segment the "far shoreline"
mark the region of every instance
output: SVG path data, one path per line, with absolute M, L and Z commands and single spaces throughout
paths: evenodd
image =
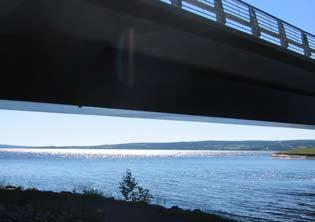
M 298 148 L 300 149 L 295 149 L 284 152 L 280 152 L 274 153 L 273 152 L 272 157 L 281 158 L 301 159 L 315 159 L 315 148 Z
M 294 154 L 280 153 L 274 153 L 273 152 L 272 157 L 279 158 L 295 159 L 312 159 L 312 160 L 314 159 L 315 161 L 315 155 L 298 154 Z
M 315 155 L 304 155 L 294 154 L 278 153 L 274 153 L 273 152 L 272 157 L 279 158 L 295 159 L 314 159 L 315 161 Z

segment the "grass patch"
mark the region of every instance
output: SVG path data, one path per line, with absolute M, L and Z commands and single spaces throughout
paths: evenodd
M 300 148 L 294 149 L 284 152 L 279 152 L 274 154 L 274 156 L 289 155 L 296 156 L 300 156 L 315 157 L 315 148 L 311 147 L 309 148 L 305 147 L 307 148 Z
M 297 155 L 315 155 L 315 148 L 299 148 L 301 149 L 297 149 L 291 150 L 287 152 L 288 154 Z

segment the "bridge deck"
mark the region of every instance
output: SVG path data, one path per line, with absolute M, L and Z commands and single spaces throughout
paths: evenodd
M 0 21 L 1 28 L 0 54 L 2 74 L 0 93 L 0 99 L 97 107 L 195 115 L 315 125 L 315 86 L 315 62 L 305 55 L 297 54 L 281 47 L 200 16 L 159 1 L 137 0 L 122 1 L 112 0 L 75 0 L 69 1 L 57 0 L 53 1 L 41 0 L 26 1 L 16 0 L 21 4 L 8 0 L 0 3 L 10 5 L 5 14 Z

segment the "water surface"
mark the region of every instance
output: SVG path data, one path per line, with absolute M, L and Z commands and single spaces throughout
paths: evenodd
M 38 188 L 42 190 L 63 191 L 82 190 L 86 188 L 94 188 L 119 198 L 118 184 L 123 173 L 127 169 L 131 169 L 134 174 L 144 187 L 148 188 L 157 199 L 155 201 L 168 207 L 175 205 L 189 209 L 201 209 L 208 212 L 214 212 L 236 218 L 242 221 L 315 221 L 315 160 L 303 160 L 273 159 L 270 152 L 220 151 L 189 151 L 167 150 L 87 150 L 73 149 L 69 150 L 57 149 L 53 150 L 37 149 L 0 149 L 0 181 L 4 183 Z

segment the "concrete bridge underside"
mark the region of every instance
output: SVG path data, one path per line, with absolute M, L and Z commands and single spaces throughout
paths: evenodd
M 35 0 L 31 1 L 19 0 L 5 0 L 0 3 L 0 36 L 0 58 L 1 76 L 0 99 L 7 100 L 37 102 L 135 110 L 255 120 L 298 124 L 315 125 L 315 63 L 311 60 L 268 43 L 210 21 L 203 18 L 154 0 L 130 0 L 126 1 L 108 0 Z

